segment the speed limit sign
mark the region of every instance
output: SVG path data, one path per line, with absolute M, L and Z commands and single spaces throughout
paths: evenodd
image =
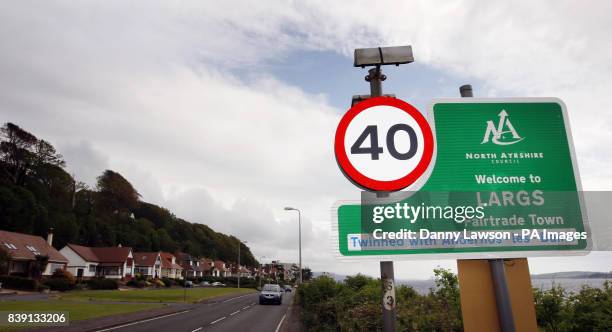
M 355 184 L 367 190 L 376 191 L 397 191 L 409 186 L 419 179 L 426 171 L 432 161 L 434 150 L 434 140 L 432 131 L 425 117 L 413 106 L 401 100 L 387 97 L 375 97 L 359 103 L 352 107 L 342 118 L 337 128 L 335 138 L 335 153 L 338 164 L 346 176 Z

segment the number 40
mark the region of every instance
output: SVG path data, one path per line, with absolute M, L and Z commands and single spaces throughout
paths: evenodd
M 394 159 L 403 160 L 407 160 L 411 158 L 417 153 L 418 143 L 415 131 L 412 127 L 406 124 L 395 124 L 389 128 L 386 137 L 386 143 L 388 151 Z M 350 153 L 355 154 L 370 154 L 372 160 L 379 160 L 379 155 L 383 152 L 383 148 L 378 145 L 378 130 L 376 125 L 369 125 L 364 130 L 351 147 Z M 403 131 L 408 134 L 410 142 L 410 147 L 408 151 L 404 153 L 398 152 L 395 145 L 395 134 L 399 131 Z M 370 147 L 361 147 L 368 136 L 370 137 Z

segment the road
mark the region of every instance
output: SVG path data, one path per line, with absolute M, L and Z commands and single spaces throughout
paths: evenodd
M 292 293 L 285 293 L 282 305 L 258 305 L 258 293 L 253 293 L 214 302 L 198 304 L 195 308 L 188 311 L 127 324 L 107 329 L 100 330 L 97 332 L 141 332 L 160 331 L 183 332 L 218 331 L 264 331 L 276 332 L 286 314 L 288 307 L 292 300 Z

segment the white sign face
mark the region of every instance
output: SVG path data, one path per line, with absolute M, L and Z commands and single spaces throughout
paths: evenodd
M 418 110 L 407 103 L 395 98 L 378 97 L 364 101 L 352 107 L 341 120 L 336 133 L 335 150 L 338 163 L 348 178 L 362 188 L 375 191 L 394 191 L 402 189 L 412 184 L 424 174 L 431 162 L 434 150 L 433 134 L 427 121 Z
M 355 116 L 349 125 L 345 137 L 345 150 L 351 164 L 362 174 L 371 179 L 379 181 L 391 181 L 402 178 L 412 172 L 417 166 L 423 155 L 424 140 L 422 131 L 414 118 L 409 114 L 398 108 L 390 106 L 376 106 L 367 109 Z

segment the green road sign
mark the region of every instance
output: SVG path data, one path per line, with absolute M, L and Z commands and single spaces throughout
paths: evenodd
M 420 188 L 407 188 L 412 191 L 394 193 L 389 198 L 378 198 L 370 193 L 363 193 L 361 202 L 338 203 L 333 210 L 334 245 L 342 258 L 375 258 L 409 259 L 428 258 L 426 254 L 433 254 L 438 258 L 491 258 L 541 256 L 589 252 L 590 240 L 573 146 L 565 106 L 559 99 L 547 98 L 504 99 L 468 99 L 435 100 L 431 105 L 429 119 L 434 130 L 436 153 L 429 176 Z

